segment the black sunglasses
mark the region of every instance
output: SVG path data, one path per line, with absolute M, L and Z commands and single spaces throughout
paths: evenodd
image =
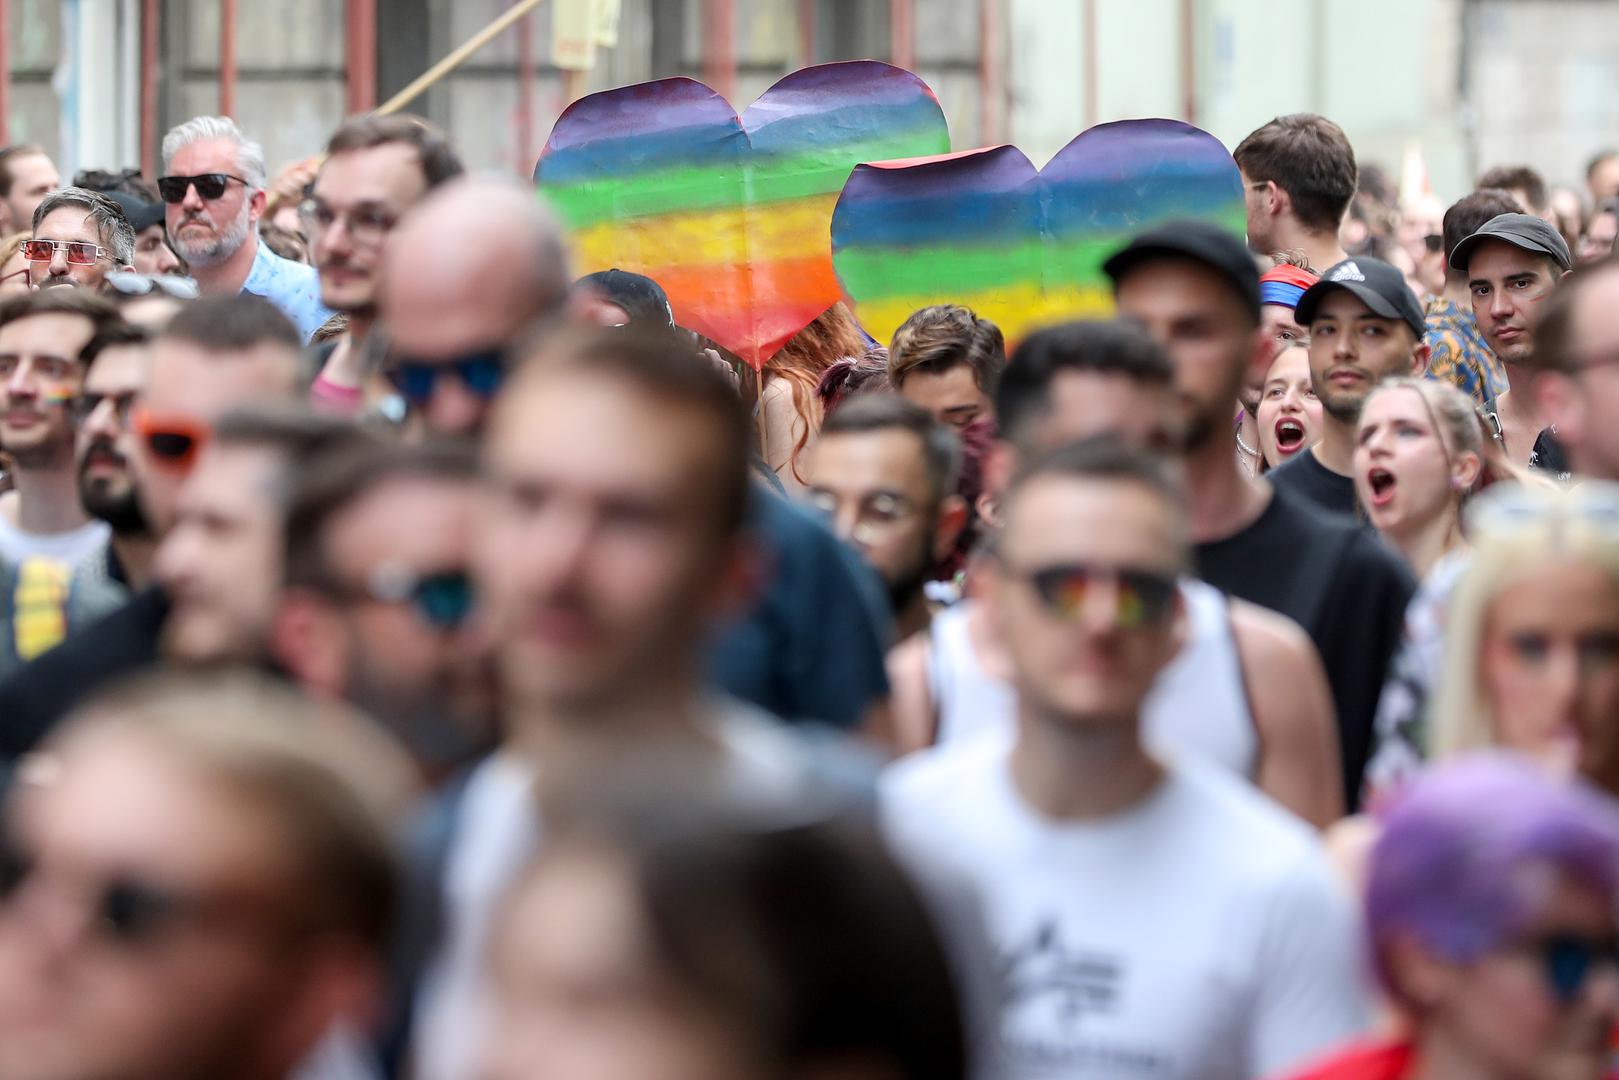
M 489 348 L 465 354 L 452 360 L 431 362 L 407 357 L 396 357 L 389 360 L 384 373 L 398 392 L 411 406 L 420 407 L 429 402 L 437 390 L 440 379 L 448 375 L 456 377 L 476 396 L 485 400 L 492 399 L 499 391 L 506 375 L 506 361 L 503 348 Z
M 1440 253 L 1443 249 L 1444 239 L 1442 234 L 1428 234 L 1423 237 L 1426 250 L 1430 253 Z
M 398 564 L 388 563 L 376 568 L 365 585 L 358 587 L 334 587 L 332 591 L 354 600 L 369 600 L 389 604 L 409 604 L 422 621 L 436 630 L 451 631 L 463 625 L 475 608 L 476 596 L 469 574 L 463 568 L 453 568 L 427 573 L 418 573 Z
M 129 876 L 118 875 L 106 878 L 88 896 L 94 927 L 104 942 L 129 947 L 137 947 L 156 939 L 172 927 L 202 912 L 203 905 L 178 893 Z M 0 845 L 0 904 L 10 903 L 17 892 L 36 872 L 36 861 L 8 843 Z
M 1564 1005 L 1572 1003 L 1579 995 L 1594 969 L 1600 965 L 1619 970 L 1619 944 L 1612 940 L 1595 941 L 1570 935 L 1556 935 L 1539 942 L 1534 946 L 1540 957 L 1548 984 L 1557 1000 Z
M 251 187 L 248 181 L 240 177 L 220 172 L 206 174 L 165 176 L 157 179 L 156 183 L 161 197 L 166 203 L 178 204 L 184 201 L 188 189 L 194 185 L 200 197 L 206 201 L 220 199 L 231 181 L 239 182 L 245 187 Z

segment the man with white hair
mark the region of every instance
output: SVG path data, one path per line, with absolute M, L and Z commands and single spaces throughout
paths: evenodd
M 321 302 L 318 274 L 312 267 L 282 258 L 260 240 L 258 226 L 265 207 L 267 174 L 261 146 L 246 137 L 230 118 L 202 116 L 176 126 L 165 137 L 162 144 L 165 174 L 156 181 L 166 207 L 167 231 L 175 251 L 185 259 L 203 294 L 253 293 L 271 301 L 293 320 L 305 340 L 333 314 Z

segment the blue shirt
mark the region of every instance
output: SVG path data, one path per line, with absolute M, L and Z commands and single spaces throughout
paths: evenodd
M 254 262 L 241 291 L 260 296 L 272 302 L 296 324 L 302 338 L 307 343 L 312 334 L 335 313 L 321 302 L 318 272 L 314 267 L 280 257 L 259 239 Z
M 770 575 L 754 610 L 722 634 L 709 650 L 708 669 L 713 686 L 793 723 L 815 723 L 846 730 L 860 726 L 871 707 L 888 696 L 885 656 L 892 634 L 891 616 L 879 582 L 854 551 L 843 545 L 822 521 L 793 503 L 756 485 L 754 491 L 754 526 L 770 554 Z

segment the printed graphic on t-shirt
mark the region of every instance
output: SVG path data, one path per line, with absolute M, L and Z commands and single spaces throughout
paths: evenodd
M 1063 940 L 1059 917 L 1055 914 L 1039 919 L 1030 932 L 995 957 L 1001 995 L 1003 1057 L 1015 1076 L 1068 1076 L 1077 1074 L 1144 1078 L 1171 1075 L 1170 1063 L 1151 1048 L 1109 1043 L 1088 1022 L 1117 1013 L 1126 980 L 1122 956 L 1075 946 Z

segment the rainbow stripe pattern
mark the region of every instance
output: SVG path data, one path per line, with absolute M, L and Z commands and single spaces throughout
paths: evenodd
M 785 342 L 841 297 L 828 243 L 833 209 L 853 168 L 862 161 L 937 154 L 949 150 L 948 126 L 936 96 L 922 80 L 905 70 L 870 60 L 807 67 L 782 78 L 739 117 L 731 105 L 709 87 L 688 78 L 665 79 L 589 95 L 570 106 L 557 121 L 535 170 L 535 182 L 569 224 L 580 274 L 616 267 L 651 276 L 668 292 L 677 320 L 759 367 Z
M 959 303 L 998 323 L 1010 342 L 1041 326 L 1072 318 L 1105 317 L 1113 311 L 1111 289 L 1100 265 L 1135 233 L 1168 220 L 1191 217 L 1213 220 L 1245 233 L 1244 200 L 1239 170 L 1221 143 L 1207 132 L 1178 121 L 1147 118 L 1100 125 L 1077 136 L 1040 171 L 1016 147 L 1004 146 L 914 160 L 861 164 L 850 177 L 834 211 L 831 234 L 834 265 L 845 294 L 868 332 L 884 342 L 915 309 L 935 303 Z

